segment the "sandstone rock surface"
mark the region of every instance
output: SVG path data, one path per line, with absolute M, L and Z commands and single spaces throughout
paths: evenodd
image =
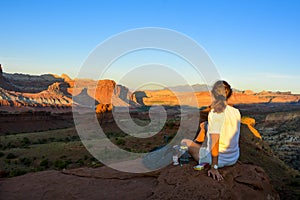
M 231 167 L 227 167 L 220 170 L 224 177 L 224 181 L 218 182 L 207 176 L 206 170 L 200 171 L 193 170 L 193 166 L 197 162 L 191 162 L 183 167 L 170 165 L 159 171 L 145 174 L 133 174 L 116 171 L 106 167 L 96 168 L 81 168 L 72 170 L 56 171 L 47 171 L 28 174 L 13 178 L 1 180 L 0 193 L 1 197 L 7 200 L 12 199 L 69 199 L 105 199 L 109 200 L 122 199 L 220 199 L 279 199 L 279 196 L 270 183 L 270 181 L 263 169 L 254 165 L 238 163 Z

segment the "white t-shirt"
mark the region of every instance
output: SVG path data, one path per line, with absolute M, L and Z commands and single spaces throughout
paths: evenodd
M 236 163 L 239 157 L 239 146 L 240 126 L 241 116 L 239 110 L 227 105 L 225 109 L 222 113 L 217 113 L 211 110 L 208 116 L 208 145 L 205 149 L 201 148 L 199 154 L 200 158 L 199 162 L 207 162 L 211 163 L 211 151 L 213 144 L 211 144 L 210 136 L 209 134 L 220 134 L 219 145 L 219 150 L 218 163 L 219 167 L 223 167 L 228 165 L 232 165 Z

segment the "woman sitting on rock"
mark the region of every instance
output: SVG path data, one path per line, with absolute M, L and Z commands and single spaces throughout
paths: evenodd
M 231 96 L 232 92 L 231 86 L 225 81 L 217 81 L 214 85 L 211 92 L 213 100 L 210 111 L 208 115 L 207 145 L 205 146 L 188 139 L 183 139 L 182 142 L 187 144 L 189 152 L 193 157 L 193 158 L 200 163 L 198 164 L 206 162 L 210 164 L 211 168 L 208 172 L 208 176 L 212 176 L 214 179 L 219 181 L 223 179 L 222 175 L 219 173 L 218 168 L 232 165 L 236 163 L 239 157 L 239 144 L 240 126 L 240 122 L 241 118 L 239 110 L 231 106 L 227 105 L 227 99 Z

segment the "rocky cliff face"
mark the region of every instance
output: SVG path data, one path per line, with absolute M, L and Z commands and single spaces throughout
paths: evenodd
M 130 97 L 131 95 L 128 88 L 117 84 L 111 80 L 104 80 L 96 81 L 83 79 L 73 80 L 71 78 L 64 74 L 60 77 L 56 75 L 46 74 L 48 75 L 35 76 L 20 74 L 10 74 L 4 73 L 0 75 L 0 110 L 9 112 L 33 110 L 44 110 L 53 112 L 57 112 L 56 108 L 66 107 L 71 108 L 73 102 L 72 95 L 74 95 L 74 99 L 79 100 L 74 104 L 77 105 L 86 104 L 86 99 L 89 99 L 92 104 L 96 104 L 100 103 L 105 104 L 112 104 L 118 106 L 128 106 L 130 102 Z
M 259 131 L 263 133 L 264 140 L 268 142 L 272 148 L 282 160 L 292 167 L 300 171 L 300 115 L 300 111 L 291 111 L 287 112 L 277 112 L 269 114 L 265 117 L 265 119 L 258 127 Z
M 19 111 L 34 110 L 40 110 L 41 108 L 45 108 L 45 110 L 50 110 L 53 108 L 59 108 L 70 107 L 72 103 L 71 96 L 67 93 L 67 89 L 69 86 L 63 79 L 53 75 L 47 74 L 48 75 L 35 76 L 20 74 L 11 74 L 3 73 L 0 77 L 0 110 L 5 111 L 15 111 L 19 109 Z
M 27 107 L 33 107 L 31 108 L 40 107 L 61 107 L 66 106 L 70 107 L 72 102 L 71 96 L 67 96 L 63 94 L 63 90 L 58 89 L 58 87 L 52 85 L 49 90 L 43 91 L 39 93 L 23 93 L 11 91 L 3 90 L 5 89 L 0 88 L 0 105 L 3 106 L 20 107 L 18 108 Z
M 131 97 L 131 93 L 127 87 L 121 85 L 117 85 L 115 81 L 111 80 L 101 80 L 97 81 L 89 80 L 76 80 L 76 82 L 70 84 L 74 86 L 74 87 L 69 88 L 69 92 L 73 94 L 74 99 L 75 103 L 78 102 L 83 102 L 81 101 L 88 96 L 88 97 L 93 99 L 93 101 L 96 101 L 96 106 L 98 103 L 103 104 L 111 104 L 114 106 L 129 106 L 130 104 L 134 104 L 134 102 L 131 102 L 130 97 Z M 87 105 L 91 105 L 95 103 L 89 101 L 84 104 Z M 82 91 L 85 91 L 86 95 L 85 94 L 86 97 L 82 96 Z
M 61 83 L 65 80 L 54 75 L 48 74 L 37 76 L 22 74 L 13 74 L 3 73 L 3 77 L 6 82 L 6 83 L 10 85 L 10 87 L 6 88 L 1 85 L 3 89 L 12 90 L 13 87 L 13 91 L 24 93 L 37 93 L 41 92 L 45 90 L 51 85 L 57 82 Z

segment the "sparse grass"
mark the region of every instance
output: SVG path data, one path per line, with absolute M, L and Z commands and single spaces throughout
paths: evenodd
M 65 129 L 55 130 L 50 131 L 40 132 L 29 133 L 25 133 L 13 135 L 0 136 L 0 148 L 3 149 L 9 149 L 18 147 L 23 148 L 27 147 L 32 144 L 42 144 L 56 142 L 58 142 L 79 141 L 79 138 L 74 128 L 69 128 Z
M 71 168 L 83 166 L 94 166 L 96 162 L 92 163 L 89 158 L 93 158 L 80 141 L 78 141 L 78 136 L 74 128 L 69 128 L 67 129 L 56 130 L 50 131 L 20 134 L 14 135 L 0 136 L 0 142 L 2 146 L 2 150 L 0 153 L 0 170 L 7 176 L 11 177 L 26 174 L 24 173 L 39 171 L 47 169 L 61 169 L 71 167 Z

